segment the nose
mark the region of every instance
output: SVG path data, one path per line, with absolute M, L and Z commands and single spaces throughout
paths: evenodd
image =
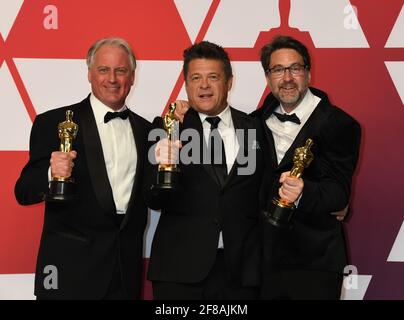
M 110 71 L 108 75 L 108 81 L 112 83 L 116 82 L 116 76 L 114 71 Z
M 287 81 L 293 79 L 293 77 L 289 68 L 286 68 L 283 75 L 283 79 Z
M 209 86 L 209 82 L 207 77 L 202 77 L 201 82 L 200 84 L 201 88 L 208 88 Z

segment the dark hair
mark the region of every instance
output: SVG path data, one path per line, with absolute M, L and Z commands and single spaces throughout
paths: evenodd
M 210 42 L 206 41 L 201 42 L 197 43 L 188 48 L 184 50 L 183 56 L 184 60 L 183 65 L 183 71 L 184 79 L 186 80 L 188 72 L 189 64 L 192 60 L 197 59 L 205 59 L 218 60 L 222 62 L 225 75 L 227 81 L 233 76 L 232 69 L 229 57 L 226 51 L 220 46 Z
M 292 49 L 298 52 L 302 57 L 307 70 L 311 70 L 311 59 L 307 48 L 304 44 L 297 40 L 291 37 L 287 36 L 278 36 L 274 38 L 273 37 L 273 41 L 261 48 L 261 64 L 266 74 L 269 68 L 270 60 L 272 53 L 280 49 Z

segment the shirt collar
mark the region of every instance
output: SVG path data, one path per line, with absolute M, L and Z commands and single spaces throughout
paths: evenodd
M 115 110 L 107 106 L 103 103 L 92 93 L 91 92 L 90 98 L 90 102 L 95 118 L 97 124 L 102 123 L 104 123 L 104 117 L 107 112 L 119 112 L 124 110 L 127 109 L 126 105 L 125 105 L 121 108 L 119 110 Z
M 312 92 L 308 89 L 304 97 L 297 107 L 289 113 L 288 113 L 283 109 L 282 105 L 280 105 L 274 110 L 277 112 L 284 114 L 284 113 L 289 114 L 293 114 L 294 112 L 301 121 L 307 114 L 312 112 L 312 106 L 315 102 L 315 97 Z
M 221 121 L 225 127 L 230 127 L 232 119 L 231 116 L 231 112 L 230 107 L 228 104 L 227 106 L 222 112 L 217 115 L 216 116 L 220 117 Z M 209 115 L 202 113 L 198 112 L 201 122 L 203 123 Z

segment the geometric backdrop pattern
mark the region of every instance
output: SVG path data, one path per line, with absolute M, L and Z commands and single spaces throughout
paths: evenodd
M 313 57 L 312 85 L 326 91 L 334 103 L 349 113 L 360 122 L 363 132 L 360 160 L 354 180 L 351 202 L 352 213 L 345 223 L 349 251 L 351 276 L 345 280 L 344 299 L 404 299 L 404 203 L 401 198 L 404 187 L 404 173 L 402 143 L 404 132 L 404 0 L 377 1 L 359 0 L 191 0 L 104 0 L 70 1 L 18 0 L 2 0 L 0 4 L 0 180 L 0 299 L 32 299 L 33 276 L 43 219 L 43 205 L 20 207 L 15 200 L 13 190 L 15 182 L 28 158 L 29 133 L 35 116 L 47 110 L 79 101 L 89 93 L 85 57 L 88 47 L 98 38 L 109 36 L 123 37 L 130 42 L 139 61 L 135 83 L 127 102 L 130 108 L 149 120 L 163 113 L 168 103 L 177 98 L 185 98 L 184 84 L 181 72 L 183 50 L 194 42 L 208 40 L 219 44 L 226 48 L 232 60 L 235 78 L 229 101 L 234 107 L 249 112 L 259 107 L 268 91 L 259 61 L 259 49 L 276 34 L 288 34 L 306 43 Z M 147 231 L 144 255 L 146 268 L 153 234 L 159 217 L 159 212 L 151 212 Z M 151 298 L 149 282 L 145 281 L 145 299 Z

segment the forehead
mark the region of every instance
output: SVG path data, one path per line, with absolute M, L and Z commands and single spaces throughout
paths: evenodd
M 129 62 L 129 57 L 127 53 L 124 49 L 119 46 L 108 45 L 104 45 L 98 49 L 94 56 L 94 62 L 114 61 Z
M 214 59 L 208 59 L 200 58 L 202 59 L 197 58 L 199 59 L 194 59 L 189 62 L 188 68 L 188 72 L 189 74 L 193 73 L 212 72 L 218 73 L 223 72 L 224 72 L 224 69 L 222 61 Z
M 270 66 L 281 65 L 289 65 L 295 63 L 299 63 L 303 64 L 304 62 L 303 58 L 296 50 L 287 48 L 283 48 L 285 49 L 279 49 L 273 52 L 270 57 Z

